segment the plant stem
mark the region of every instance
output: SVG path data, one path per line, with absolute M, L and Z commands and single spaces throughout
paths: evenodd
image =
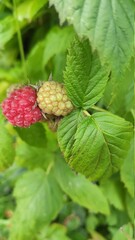
M 83 109 L 83 113 L 87 116 L 91 116 L 91 115 L 88 111 L 84 110 Z
M 104 112 L 108 112 L 106 110 L 101 108 L 94 105 L 94 106 L 91 107 L 91 109 L 93 109 L 97 111 Z
M 18 39 L 19 47 L 21 58 L 23 71 L 24 75 L 24 79 L 27 80 L 28 80 L 26 66 L 24 51 L 22 39 L 22 37 L 19 24 L 17 17 L 17 11 L 16 0 L 13 0 L 14 14 L 16 24 Z

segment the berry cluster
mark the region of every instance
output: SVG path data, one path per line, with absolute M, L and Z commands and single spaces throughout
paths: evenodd
M 47 81 L 42 84 L 37 90 L 34 88 L 30 86 L 16 86 L 12 91 L 8 91 L 8 97 L 3 101 L 1 105 L 2 111 L 5 116 L 7 119 L 12 125 L 24 128 L 29 127 L 30 125 L 42 120 L 44 115 L 46 120 L 48 120 L 64 116 L 71 112 L 73 110 L 73 106 L 66 93 L 66 91 L 64 85 L 60 83 L 53 81 Z

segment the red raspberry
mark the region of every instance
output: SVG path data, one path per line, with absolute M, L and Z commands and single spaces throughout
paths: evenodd
M 37 122 L 42 119 L 42 114 L 39 108 L 36 104 L 36 99 L 37 97 L 36 90 L 29 86 L 24 86 L 24 87 L 17 89 L 16 89 L 12 92 L 11 93 L 8 98 L 3 101 L 2 105 L 2 109 L 3 113 L 10 123 L 15 126 L 22 127 L 28 127 L 32 124 Z

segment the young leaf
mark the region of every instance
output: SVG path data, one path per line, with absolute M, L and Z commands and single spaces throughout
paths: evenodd
M 76 38 L 72 43 L 69 49 L 69 54 L 67 58 L 67 63 L 66 70 L 64 74 L 64 80 L 67 92 L 70 98 L 75 106 L 85 108 L 83 109 L 88 109 L 100 99 L 104 91 L 108 78 L 108 74 L 107 69 L 105 66 L 101 66 L 101 64 L 98 56 L 96 52 L 93 53 L 89 43 L 88 40 L 80 41 L 80 40 Z
M 15 157 L 15 150 L 13 142 L 13 138 L 12 137 L 8 132 L 5 126 L 4 121 L 2 116 L 0 114 L 0 171 L 1 171 L 7 168 L 11 165 L 12 165 L 13 162 Z
M 76 121 L 73 125 L 74 133 L 71 129 L 71 123 L 75 116 L 72 114 L 62 120 L 58 130 L 58 139 L 61 149 L 64 153 L 65 158 L 69 165 L 75 169 L 75 171 L 82 173 L 87 177 L 93 180 L 108 177 L 114 173 L 114 172 L 118 171 L 123 161 L 123 158 L 126 156 L 131 136 L 132 128 L 131 124 L 123 119 L 107 112 L 100 112 L 92 115 L 84 119 L 75 127 Z M 71 137 L 72 139 L 72 144 L 69 144 Z
M 62 189 L 67 195 L 69 195 L 71 199 L 80 205 L 89 209 L 93 212 L 99 212 L 105 214 L 109 214 L 109 207 L 107 201 L 99 187 L 95 184 L 92 183 L 82 175 L 81 174 L 77 175 L 74 174 L 64 161 L 63 159 L 58 158 L 54 169 L 56 178 Z
M 131 145 L 129 150 L 128 153 L 128 154 L 122 166 L 121 171 L 121 179 L 123 182 L 129 193 L 130 193 L 131 197 L 134 197 L 134 187 L 135 189 L 134 182 L 135 182 L 134 175 L 135 171 L 134 154 L 134 139 L 132 139 Z
M 26 129 L 24 128 L 17 128 L 19 127 L 15 128 L 15 129 L 19 135 L 21 139 L 30 145 L 33 146 L 41 148 L 46 146 L 46 139 L 45 130 L 42 124 L 41 123 L 37 123 L 33 125 Z
M 102 63 L 108 62 L 115 75 L 117 75 L 124 71 L 125 66 L 129 64 L 130 60 L 133 55 L 134 27 L 134 4 L 133 0 L 126 1 L 120 0 L 106 0 L 102 1 L 96 0 L 79 0 L 75 1 L 67 0 L 50 0 L 50 5 L 54 4 L 59 14 L 62 24 L 66 19 L 73 24 L 78 35 L 82 36 L 86 36 L 90 41 L 93 47 L 97 49 L 99 53 Z
M 57 183 L 52 174 L 47 174 L 41 169 L 36 169 L 36 170 L 25 173 L 18 181 L 15 187 L 14 193 L 17 203 L 17 207 L 13 219 L 13 226 L 11 229 L 11 234 L 10 239 L 28 240 L 32 240 L 35 235 L 43 225 L 47 224 L 55 218 L 62 206 L 63 202 L 63 195 Z M 19 218 L 19 223 L 18 221 Z

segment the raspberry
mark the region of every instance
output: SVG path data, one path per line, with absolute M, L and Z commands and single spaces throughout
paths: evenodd
M 10 93 L 9 97 L 3 101 L 2 106 L 1 104 L 3 113 L 10 123 L 15 126 L 22 127 L 28 127 L 32 124 L 37 122 L 42 119 L 42 114 L 39 108 L 37 107 L 36 102 L 36 96 L 37 98 L 36 90 L 29 86 L 24 86 L 24 87 L 17 89 L 16 89 Z
M 73 106 L 66 93 L 66 91 L 64 85 L 61 83 L 60 83 L 53 81 L 47 81 L 49 82 L 45 82 L 40 88 L 37 94 L 37 101 L 40 108 L 43 112 L 44 113 L 51 114 L 57 116 L 64 116 L 71 112 L 73 110 Z

